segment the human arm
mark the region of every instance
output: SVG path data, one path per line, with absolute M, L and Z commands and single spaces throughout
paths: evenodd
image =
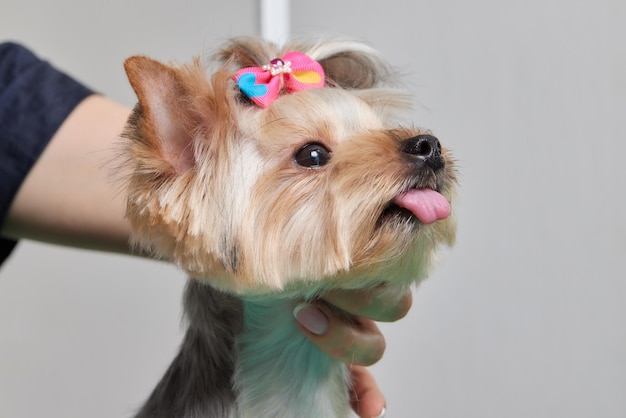
M 24 238 L 80 248 L 111 251 L 125 253 L 129 252 L 128 241 L 130 227 L 124 216 L 123 197 L 111 180 L 108 163 L 114 159 L 115 148 L 113 142 L 122 130 L 130 111 L 105 97 L 92 95 L 81 102 L 70 114 L 53 137 L 20 187 L 9 209 L 7 218 L 2 229 L 2 236 L 18 240 Z

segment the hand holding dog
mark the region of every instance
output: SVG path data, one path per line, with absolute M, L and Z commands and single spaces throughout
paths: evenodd
M 393 322 L 403 318 L 408 312 L 412 304 L 412 294 L 410 290 L 401 295 L 400 300 L 390 304 L 389 295 L 379 290 L 370 290 L 350 291 L 336 290 L 324 295 L 324 301 L 352 315 L 348 321 L 323 302 L 299 308 L 296 319 L 302 332 L 317 346 L 323 351 L 349 365 L 354 388 L 351 397 L 352 408 L 362 418 L 383 416 L 385 408 L 385 400 L 373 377 L 364 366 L 372 365 L 382 358 L 385 348 L 385 340 L 375 321 Z

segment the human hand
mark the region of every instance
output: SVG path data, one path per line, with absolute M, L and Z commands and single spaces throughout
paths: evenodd
M 392 322 L 402 318 L 408 313 L 412 303 L 412 292 L 408 289 L 398 296 L 380 289 L 375 290 L 341 291 L 332 291 L 324 295 L 323 301 L 317 301 L 310 304 L 300 305 L 293 311 L 300 329 L 317 347 L 332 357 L 344 362 L 348 365 L 353 384 L 351 399 L 352 408 L 361 418 L 383 417 L 385 409 L 385 400 L 373 377 L 364 366 L 369 366 L 381 359 L 385 349 L 384 337 L 374 321 Z M 333 309 L 331 305 L 341 310 Z

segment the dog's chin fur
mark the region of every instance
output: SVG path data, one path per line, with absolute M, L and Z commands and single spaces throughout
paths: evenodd
M 195 278 L 188 287 L 185 306 L 190 325 L 180 354 L 138 417 L 294 417 L 347 416 L 349 407 L 344 368 L 314 347 L 299 332 L 290 315 L 296 300 L 312 298 L 331 288 L 360 289 L 385 285 L 391 292 L 426 278 L 439 245 L 453 243 L 455 231 L 454 215 L 426 226 L 406 212 L 388 210 L 395 196 L 412 188 L 434 188 L 452 202 L 456 180 L 454 162 L 446 149 L 441 151 L 445 166 L 438 170 L 418 168 L 402 153 L 401 143 L 429 131 L 397 124 L 398 114 L 407 108 L 407 94 L 394 88 L 393 73 L 387 63 L 371 48 L 353 41 L 330 41 L 290 44 L 282 48 L 251 38 L 234 39 L 218 52 L 206 69 L 198 60 L 183 66 L 168 66 L 144 57 L 131 57 L 124 66 L 139 100 L 124 133 L 127 172 L 123 181 L 128 194 L 127 215 L 133 228 L 133 243 L 157 256 L 174 262 Z M 237 68 L 263 65 L 288 51 L 300 51 L 321 63 L 326 73 L 326 88 L 281 95 L 272 105 L 262 110 L 243 98 L 232 79 Z M 331 152 L 329 163 L 314 169 L 299 165 L 294 156 L 305 144 L 318 143 Z M 217 370 L 210 367 L 200 372 L 208 361 L 233 366 L 222 376 L 205 376 Z M 213 307 L 209 317 L 193 313 L 209 304 L 219 304 L 222 298 L 229 307 L 225 312 Z M 228 347 L 237 354 L 214 353 L 204 345 Z M 226 395 L 215 401 L 216 390 L 206 393 L 207 387 L 220 387 Z M 245 302 L 234 307 L 229 294 L 241 297 Z M 216 323 L 229 325 L 219 333 L 209 329 Z

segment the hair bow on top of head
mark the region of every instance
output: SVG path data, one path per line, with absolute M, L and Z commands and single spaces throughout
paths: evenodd
M 274 59 L 268 64 L 261 67 L 246 67 L 237 71 L 234 79 L 242 93 L 243 93 L 261 108 L 265 108 L 275 101 L 284 87 L 289 92 L 294 92 L 323 87 L 325 80 L 324 70 L 320 64 L 304 54 L 297 52 L 288 52 L 280 59 Z

